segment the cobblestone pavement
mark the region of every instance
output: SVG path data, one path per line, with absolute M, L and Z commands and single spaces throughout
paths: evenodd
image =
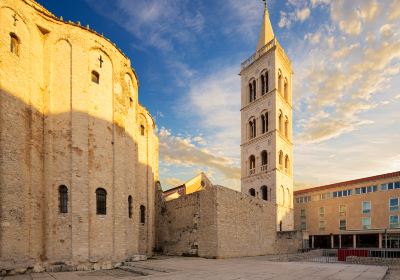
M 384 279 L 387 269 L 386 267 L 357 265 L 290 262 L 271 262 L 262 257 L 255 257 L 251 258 L 244 258 L 220 260 L 213 260 L 197 258 L 164 258 L 135 263 L 128 267 L 123 268 L 133 272 L 119 270 L 83 272 L 45 273 L 5 277 L 1 280 L 94 280 L 110 280 L 114 279 L 125 280 L 131 280 L 136 279 L 140 280 L 155 279 L 182 280 L 208 279 L 215 280 L 250 280 L 273 279 L 285 280 L 289 279 L 298 280 L 323 279 L 336 280 L 353 280 L 351 279 L 379 280 Z M 392 280 L 397 278 L 386 278 Z
M 385 278 L 383 279 L 388 280 L 400 280 L 400 269 L 389 269 Z

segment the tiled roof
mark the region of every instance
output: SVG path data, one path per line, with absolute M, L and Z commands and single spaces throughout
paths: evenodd
M 374 176 L 357 179 L 353 180 L 336 183 L 322 186 L 305 189 L 297 191 L 294 192 L 294 195 L 299 195 L 307 193 L 316 192 L 328 189 L 340 187 L 343 187 L 360 183 L 378 180 L 381 179 L 385 179 L 389 178 L 398 177 L 400 176 L 400 171 L 389 173 Z

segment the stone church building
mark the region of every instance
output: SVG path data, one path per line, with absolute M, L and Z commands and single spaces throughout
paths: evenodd
M 110 266 L 110 262 L 119 262 L 135 255 L 151 255 L 155 244 L 155 186 L 158 180 L 158 140 L 153 119 L 147 110 L 138 103 L 138 79 L 129 60 L 112 42 L 86 27 L 59 19 L 32 0 L 1 0 L 0 6 L 0 267 L 31 266 L 36 263 L 79 265 L 87 263 L 97 263 L 97 267 Z
M 72 269 L 90 269 L 109 268 L 138 255 L 149 256 L 157 252 L 173 255 L 188 255 L 212 258 L 222 258 L 261 255 L 297 251 L 301 243 L 300 233 L 293 230 L 292 113 L 292 70 L 290 61 L 274 35 L 266 7 L 256 53 L 241 66 L 242 92 L 241 126 L 242 192 L 208 184 L 199 191 L 168 201 L 162 198 L 158 175 L 158 140 L 154 121 L 148 111 L 138 103 L 138 78 L 128 58 L 110 41 L 94 31 L 77 23 L 63 21 L 32 0 L 1 0 L 0 5 L 0 271 L 10 271 L 15 268 L 34 267 L 38 270 L 58 265 Z

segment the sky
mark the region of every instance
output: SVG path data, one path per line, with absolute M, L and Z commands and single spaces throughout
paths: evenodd
M 156 120 L 160 143 L 160 178 L 164 189 L 180 185 L 203 170 L 213 183 L 240 190 L 240 64 L 255 52 L 263 15 L 263 4 L 261 0 L 73 0 L 66 1 L 37 0 L 58 17 L 87 25 L 116 43 L 130 59 L 139 77 L 139 102 L 149 110 Z M 295 189 L 321 185 L 400 170 L 400 0 L 268 0 L 268 7 L 275 35 L 292 61 L 294 72 L 293 98 L 294 118 L 294 158 L 293 162 Z

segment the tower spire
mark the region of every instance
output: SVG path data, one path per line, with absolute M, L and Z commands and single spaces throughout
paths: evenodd
M 266 0 L 263 0 L 264 4 L 264 15 L 263 22 L 259 36 L 259 40 L 257 46 L 257 51 L 259 50 L 272 40 L 273 40 L 275 36 L 273 30 L 270 20 L 269 15 L 267 4 Z

